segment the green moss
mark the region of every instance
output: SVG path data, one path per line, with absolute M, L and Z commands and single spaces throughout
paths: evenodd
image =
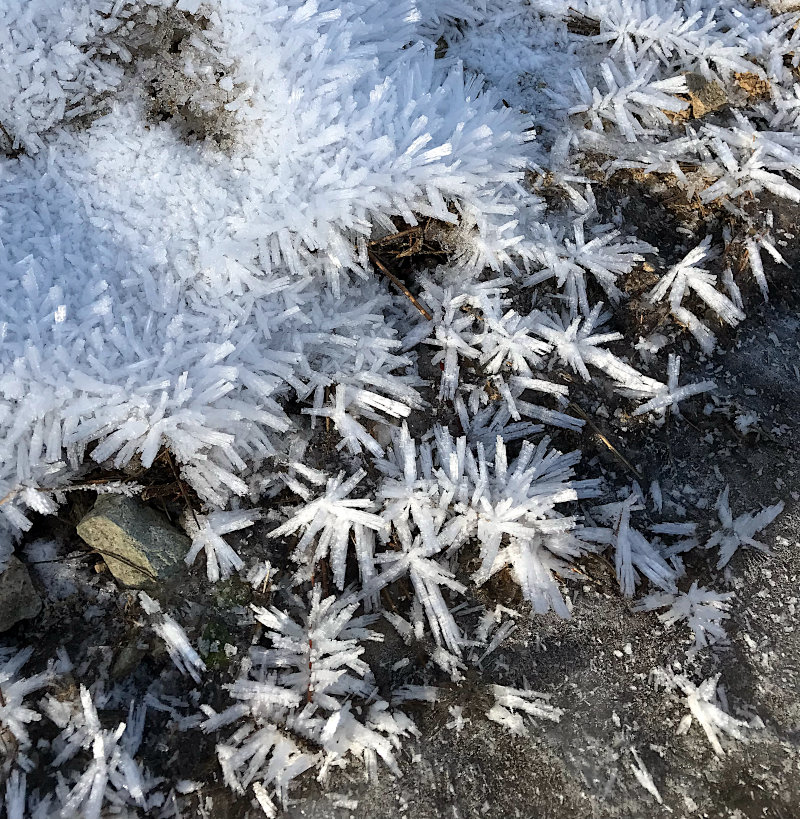
M 201 655 L 208 669 L 212 671 L 226 669 L 231 662 L 224 650 L 225 643 L 232 643 L 231 634 L 225 624 L 219 621 L 210 621 L 205 628 L 198 646 Z
M 215 584 L 213 593 L 216 605 L 223 609 L 229 609 L 238 606 L 246 606 L 251 602 L 252 590 L 250 585 L 242 581 L 235 576 Z

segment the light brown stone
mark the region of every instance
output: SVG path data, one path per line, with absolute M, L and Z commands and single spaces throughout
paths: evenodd
M 695 118 L 699 118 L 719 109 L 728 103 L 728 96 L 720 84 L 713 80 L 709 81 L 700 74 L 688 73 L 686 79 L 692 106 L 692 113 Z
M 79 536 L 101 556 L 115 578 L 124 585 L 137 588 L 153 586 L 175 574 L 184 564 L 184 559 L 192 542 L 174 527 L 161 515 L 137 499 L 118 495 L 102 495 L 88 514 L 82 519 L 77 528 Z

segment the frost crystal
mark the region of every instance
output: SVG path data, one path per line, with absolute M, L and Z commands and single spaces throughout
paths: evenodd
M 285 523 L 271 532 L 269 536 L 273 538 L 285 536 L 302 529 L 303 533 L 295 549 L 296 559 L 301 565 L 305 564 L 304 576 L 309 575 L 319 560 L 329 556 L 336 586 L 343 589 L 348 542 L 352 534 L 355 543 L 362 579 L 368 579 L 374 574 L 372 548 L 372 533 L 384 529 L 384 520 L 372 512 L 375 507 L 372 501 L 366 498 L 347 498 L 366 475 L 365 470 L 360 470 L 345 481 L 343 472 L 327 480 L 325 494 L 309 503 Z M 316 538 L 316 549 L 312 547 Z
M 606 90 L 604 94 L 595 87 L 591 89 L 580 69 L 573 70 L 573 80 L 581 102 L 570 107 L 569 114 L 576 114 L 585 112 L 593 130 L 602 133 L 604 129 L 604 120 L 617 126 L 627 142 L 636 142 L 639 137 L 647 133 L 646 126 L 667 123 L 664 111 L 679 112 L 687 107 L 687 103 L 672 95 L 687 92 L 685 78 L 678 76 L 655 81 L 651 80 L 656 68 L 655 63 L 645 63 L 635 66 L 632 60 L 626 59 L 624 69 L 610 60 L 603 61 L 600 68 Z
M 375 697 L 371 671 L 361 658 L 364 650 L 358 641 L 382 639 L 366 627 L 375 616 L 352 617 L 360 602 L 351 596 L 322 598 L 318 585 L 310 595 L 308 612 L 301 611 L 299 622 L 280 609 L 253 607 L 258 621 L 265 627 L 272 647 L 252 649 L 253 666 L 249 674 L 228 687 L 237 704 L 218 715 L 205 705 L 204 731 L 212 731 L 245 717 L 245 722 L 217 751 L 227 784 L 242 793 L 253 781 L 273 787 L 284 803 L 290 781 L 316 763 L 320 765 L 320 778 L 325 780 L 330 766 L 344 766 L 351 755 L 362 759 L 369 775 L 376 775 L 378 757 L 396 774 L 400 773 L 394 755 L 401 738 L 416 730 L 403 712 L 390 711 L 386 702 Z M 320 750 L 314 754 L 302 751 L 299 744 L 310 743 Z
M 679 387 L 678 382 L 680 371 L 681 357 L 670 353 L 667 368 L 668 380 L 666 385 L 659 385 L 653 398 L 637 408 L 634 412 L 634 416 L 651 412 L 663 418 L 667 410 L 676 415 L 680 416 L 679 403 L 693 396 L 715 389 L 715 382 L 708 380 Z
M 492 685 L 492 691 L 496 702 L 486 714 L 489 719 L 502 725 L 514 734 L 521 735 L 527 735 L 524 722 L 525 716 L 559 722 L 564 713 L 562 709 L 551 706 L 547 701 L 549 697 L 535 691 L 520 689 L 497 685 Z
M 748 724 L 729 715 L 717 705 L 717 687 L 720 673 L 706 680 L 697 686 L 684 676 L 667 673 L 664 678 L 668 685 L 678 688 L 685 696 L 685 702 L 691 712 L 682 719 L 678 731 L 679 735 L 685 733 L 690 729 L 693 718 L 697 720 L 704 731 L 716 755 L 723 756 L 725 752 L 720 742 L 721 735 L 726 734 L 741 741 L 745 738 L 742 731 Z
M 478 466 L 480 477 L 476 487 L 478 520 L 477 533 L 481 548 L 482 564 L 474 579 L 481 584 L 506 564 L 511 566 L 526 598 L 532 602 L 536 611 L 545 612 L 552 606 L 561 616 L 568 616 L 568 612 L 552 576 L 553 571 L 564 571 L 566 561 L 580 554 L 581 545 L 570 533 L 575 521 L 555 510 L 557 504 L 591 495 L 595 490 L 591 484 L 572 485 L 570 481 L 575 456 L 547 450 L 548 440 L 544 439 L 536 448 L 526 442 L 516 460 L 507 465 L 505 447 L 498 440 L 492 477 L 480 451 Z M 506 548 L 501 545 L 504 534 L 509 542 Z
M 412 584 L 417 599 L 423 608 L 435 640 L 437 644 L 443 644 L 451 654 L 459 655 L 464 639 L 441 589 L 442 586 L 462 595 L 467 588 L 455 579 L 451 571 L 432 558 L 441 551 L 441 546 L 426 547 L 419 537 L 401 552 L 388 551 L 377 556 L 375 561 L 381 564 L 382 570 L 373 583 L 365 588 L 365 593 L 370 594 L 401 577 L 407 576 Z
M 674 316 L 688 327 L 704 351 L 711 352 L 716 343 L 713 333 L 692 313 L 681 305 L 684 299 L 690 291 L 696 294 L 728 324 L 734 326 L 744 317 L 744 313 L 725 296 L 715 289 L 716 276 L 697 266 L 710 256 L 711 236 L 705 238 L 698 247 L 691 251 L 677 264 L 671 267 L 649 294 L 649 299 L 654 303 L 660 301 L 669 293 L 670 306 Z
M 364 649 L 357 644 L 360 639 L 381 640 L 381 636 L 365 627 L 374 620 L 374 616 L 353 617 L 359 601 L 350 596 L 321 598 L 321 588 L 315 587 L 310 600 L 310 611 L 301 622 L 296 622 L 286 613 L 276 608 L 269 609 L 255 608 L 256 618 L 266 629 L 273 648 L 256 652 L 258 664 L 264 668 L 279 669 L 277 683 L 295 693 L 299 698 L 329 710 L 336 710 L 336 697 L 351 694 L 367 696 L 372 688 L 362 679 L 368 672 L 368 666 L 359 658 Z
M 647 595 L 634 606 L 637 610 L 650 611 L 668 607 L 668 611 L 660 613 L 657 618 L 669 628 L 684 619 L 695 634 L 693 652 L 716 642 L 725 642 L 726 636 L 721 622 L 729 617 L 730 600 L 734 597 L 732 593 L 716 593 L 699 585 L 695 580 L 687 592 L 658 592 Z
M 188 565 L 204 557 L 208 582 L 246 576 L 267 647 L 222 641 L 232 705 L 219 713 L 198 701 L 205 665 L 176 619 L 144 593 L 139 603 L 181 673 L 108 682 L 120 659 L 104 636 L 72 668 L 82 701 L 47 697 L 40 708 L 62 731 L 51 745 L 58 773 L 35 772 L 31 745 L 47 760 L 47 737 L 29 732 L 39 713 L 24 701 L 48 676 L 17 677 L 30 651 L 0 650 L 0 736 L 7 743 L 7 813 L 33 816 L 178 815 L 212 810 L 199 785 L 179 781 L 160 790 L 134 759 L 145 711 L 134 707 L 125 728 L 106 729 L 100 719 L 136 692 L 180 729 L 231 730 L 216 746 L 224 782 L 252 806 L 273 817 L 298 775 L 313 767 L 320 778 L 358 758 L 371 775 L 381 762 L 397 774 L 399 744 L 416 730 L 396 704 L 439 700 L 438 677 L 463 678 L 472 664 L 489 676 L 504 662 L 499 650 L 527 610 L 570 617 L 580 556 L 608 548 L 622 592 L 668 625 L 688 622 L 698 648 L 722 639 L 730 598 L 685 579 L 701 521 L 686 521 L 680 474 L 648 474 L 650 505 L 638 479 L 630 492 L 603 458 L 552 448 L 598 437 L 632 474 L 640 472 L 602 430 L 684 423 L 682 402 L 715 386 L 700 376 L 681 386 L 679 370 L 699 372 L 680 333 L 687 329 L 708 357 L 717 345 L 717 321 L 736 328 L 756 288 L 766 300 L 772 263 L 784 264 L 785 224 L 768 210 L 773 199 L 800 203 L 800 15 L 781 0 L 163 0 L 6 0 L 0 4 L 0 573 L 7 566 L 17 541 L 77 491 L 158 496 L 148 476 L 135 483 L 118 476 L 170 462 L 187 501 Z M 85 590 L 93 599 L 81 612 L 91 624 L 115 599 L 107 578 L 30 536 L 21 546 L 53 602 Z M 741 545 L 767 550 L 754 536 L 780 514 L 782 503 L 733 519 L 725 489 L 716 505 L 722 527 L 708 538 L 723 569 Z M 491 717 L 517 733 L 528 716 L 557 719 L 561 713 L 534 692 L 495 686 Z M 409 648 L 387 675 L 372 674 L 364 647 L 382 616 Z M 500 578 L 518 582 L 525 602 L 513 613 L 484 598 Z M 269 521 L 268 543 L 241 549 L 225 539 L 260 516 Z M 716 725 L 711 693 L 685 682 L 695 716 Z M 657 801 L 661 795 L 634 749 L 633 776 Z M 206 605 L 202 593 L 181 602 L 184 615 L 197 624 Z M 743 407 L 734 424 L 742 434 L 754 428 L 754 411 Z M 453 730 L 464 728 L 463 711 L 448 702 Z
M 743 544 L 768 554 L 769 550 L 766 545 L 754 539 L 754 535 L 761 531 L 774 521 L 784 508 L 783 502 L 767 507 L 756 513 L 745 513 L 734 519 L 729 504 L 729 487 L 727 486 L 719 495 L 716 505 L 719 520 L 722 526 L 710 536 L 705 545 L 705 549 L 719 547 L 718 569 L 725 567 L 736 552 Z
M 201 679 L 201 673 L 206 670 L 205 664 L 196 651 L 191 645 L 184 630 L 170 615 L 161 612 L 160 604 L 143 592 L 139 592 L 139 596 L 142 607 L 151 618 L 151 623 L 154 631 L 164 640 L 170 657 L 177 668 L 184 674 L 188 674 L 195 682 L 199 683 Z
M 26 725 L 41 719 L 41 714 L 24 704 L 24 699 L 27 695 L 44 687 L 50 681 L 50 675 L 45 672 L 26 678 L 19 677 L 18 673 L 22 667 L 30 658 L 33 652 L 33 648 L 26 648 L 10 656 L 2 652 L 0 656 L 4 661 L 0 670 L 0 740 L 10 758 L 15 747 L 26 749 L 30 743 Z
M 24 819 L 25 813 L 25 801 L 27 786 L 27 778 L 24 772 L 22 774 L 18 768 L 14 768 L 6 782 L 5 797 L 6 811 L 7 819 Z
M 632 493 L 628 498 L 621 502 L 595 508 L 592 513 L 600 518 L 608 521 L 610 528 L 584 527 L 581 531 L 581 537 L 600 544 L 610 544 L 614 547 L 617 578 L 624 596 L 633 596 L 636 586 L 639 581 L 639 573 L 645 576 L 653 583 L 668 592 L 672 592 L 675 588 L 676 572 L 666 561 L 664 556 L 657 547 L 632 525 L 631 518 L 632 512 L 641 510 L 640 499 L 636 493 Z
M 209 515 L 196 515 L 188 514 L 184 516 L 183 525 L 186 532 L 192 539 L 192 545 L 185 559 L 186 563 L 191 565 L 202 550 L 206 552 L 207 578 L 212 582 L 228 578 L 232 572 L 240 570 L 244 565 L 241 559 L 222 537 L 222 535 L 249 527 L 259 518 L 257 511 L 247 510 L 231 512 L 213 512 Z
M 572 225 L 574 240 L 564 238 L 562 242 L 554 235 L 549 225 L 544 225 L 538 233 L 537 261 L 543 269 L 524 280 L 526 285 L 535 286 L 554 277 L 558 286 L 565 289 L 571 310 L 575 314 L 580 310 L 585 316 L 590 313 L 586 284 L 586 271 L 590 272 L 613 303 L 618 303 L 624 294 L 617 285 L 618 276 L 630 273 L 636 263 L 645 259 L 641 254 L 657 250 L 646 243 L 632 239 L 621 239 L 619 230 L 598 231 L 586 239 L 585 217 L 579 217 Z
M 659 804 L 663 804 L 662 798 L 653 780 L 651 775 L 635 748 L 631 748 L 631 753 L 634 759 L 635 764 L 630 766 L 633 773 L 636 779 L 642 787 L 646 789 L 656 800 Z
M 100 819 L 105 803 L 137 806 L 143 809 L 149 808 L 147 794 L 153 785 L 134 758 L 141 735 L 141 726 L 131 732 L 131 727 L 122 721 L 114 731 L 102 729 L 91 693 L 81 685 L 80 694 L 82 717 L 78 734 L 68 746 L 68 754 L 61 754 L 61 760 L 69 759 L 81 749 L 91 752 L 92 760 L 63 799 L 60 816 L 71 818 Z M 144 713 L 137 715 L 132 704 L 130 714 L 134 723 L 144 720 Z

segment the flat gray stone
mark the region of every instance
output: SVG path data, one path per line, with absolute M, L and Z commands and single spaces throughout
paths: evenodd
M 6 569 L 0 576 L 0 632 L 4 632 L 21 620 L 33 618 L 38 615 L 42 608 L 42 601 L 33 584 L 29 572 L 23 563 L 17 558 L 12 556 Z
M 102 556 L 110 571 L 120 583 L 133 588 L 152 587 L 176 574 L 184 565 L 184 559 L 191 545 L 191 540 L 168 523 L 166 518 L 137 499 L 119 495 L 100 495 L 92 510 L 78 523 L 77 532 L 84 541 Z

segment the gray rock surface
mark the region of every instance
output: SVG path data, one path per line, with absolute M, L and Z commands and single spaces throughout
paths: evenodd
M 6 569 L 0 576 L 0 632 L 6 631 L 20 621 L 36 617 L 42 609 L 42 601 L 33 584 L 27 569 L 20 560 L 12 556 Z
M 113 576 L 124 585 L 137 588 L 151 586 L 174 575 L 184 564 L 184 558 L 190 546 L 190 540 L 176 529 L 160 514 L 136 499 L 117 495 L 102 495 L 91 510 L 79 523 L 77 529 L 79 536 L 102 556 Z

